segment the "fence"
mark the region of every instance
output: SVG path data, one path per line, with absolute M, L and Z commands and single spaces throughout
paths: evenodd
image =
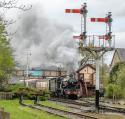
M 0 119 L 10 119 L 10 114 L 6 112 L 5 113 L 3 108 L 0 108 Z
M 12 99 L 13 93 L 11 92 L 0 92 L 0 101 L 1 99 L 4 100 L 2 99 L 7 100 Z

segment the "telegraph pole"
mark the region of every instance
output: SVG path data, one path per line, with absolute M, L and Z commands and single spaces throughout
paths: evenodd
M 27 50 L 27 58 L 26 71 L 26 87 L 28 87 L 29 83 L 28 85 L 29 75 L 29 57 L 31 54 L 30 52 L 29 54 Z

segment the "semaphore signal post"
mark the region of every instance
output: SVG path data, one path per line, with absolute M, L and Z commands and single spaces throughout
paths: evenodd
M 75 39 L 79 39 L 79 50 L 83 55 L 85 51 L 91 54 L 95 60 L 96 68 L 96 81 L 95 98 L 95 108 L 98 113 L 99 109 L 99 94 L 100 90 L 99 85 L 100 85 L 99 76 L 99 65 L 101 57 L 107 52 L 110 51 L 114 50 L 115 44 L 115 37 L 116 36 L 112 35 L 112 28 L 111 30 L 112 24 L 112 15 L 110 11 L 106 16 L 107 17 L 101 18 L 90 18 L 90 21 L 93 22 L 105 23 L 107 27 L 106 28 L 106 33 L 103 35 L 87 35 L 86 25 L 87 19 L 87 15 L 88 11 L 87 9 L 87 5 L 85 2 L 81 7 L 80 9 L 66 9 L 65 12 L 68 13 L 72 13 L 81 14 L 82 18 L 81 23 L 81 34 L 78 36 L 74 36 Z

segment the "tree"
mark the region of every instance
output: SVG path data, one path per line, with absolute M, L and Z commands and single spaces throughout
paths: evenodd
M 3 89 L 8 82 L 8 80 L 10 76 L 11 72 L 12 74 L 12 70 L 14 67 L 14 59 L 12 53 L 12 49 L 11 49 L 9 41 L 6 36 L 5 31 L 5 27 L 1 22 L 0 27 L 0 89 Z
M 109 78 L 109 68 L 107 64 L 102 64 L 100 67 L 100 80 L 103 85 L 103 87 L 107 86 Z
M 20 0 L 0 0 L 0 9 L 1 7 L 0 12 L 0 20 L 4 23 L 4 27 L 6 25 L 7 26 L 13 23 L 15 23 L 15 20 L 11 19 L 6 20 L 4 19 L 1 20 L 1 18 L 5 16 L 5 14 L 4 16 L 5 12 L 11 9 L 19 9 L 25 11 L 29 10 L 29 8 L 30 10 L 32 6 L 30 5 L 25 5 L 20 3 Z
M 106 95 L 109 97 L 113 97 L 113 99 L 121 97 L 119 98 L 123 97 L 121 98 L 125 97 L 124 90 L 125 92 L 125 62 L 119 62 L 121 63 L 117 63 L 112 69 L 110 73 L 110 78 L 109 83 L 106 89 Z
M 0 19 L 0 89 L 6 88 L 5 87 L 8 82 L 8 78 L 9 79 L 13 69 L 15 65 L 14 60 L 14 58 L 12 54 L 13 51 L 11 47 L 10 46 L 9 39 L 8 41 L 9 34 L 6 32 L 5 27 L 9 25 L 10 24 L 14 23 L 14 20 L 10 19 L 12 20 L 8 19 L 10 20 L 4 20 L 3 16 L 4 12 L 2 14 L 2 11 L 8 10 L 13 8 L 20 9 L 24 11 L 29 10 L 31 7 L 31 5 L 28 6 L 27 4 L 27 6 L 19 3 L 21 1 L 19 0 L 1 0 L 0 3 L 0 9 L 1 7 L 0 16 L 1 14 Z
M 123 93 L 122 92 L 122 91 L 119 85 L 114 84 L 110 83 L 106 88 L 106 97 L 112 98 L 114 102 L 115 100 L 116 99 L 121 98 Z
M 26 10 L 30 9 L 31 8 L 31 4 L 30 6 L 26 6 L 22 4 L 20 6 L 19 1 L 20 0 L 1 0 L 0 3 L 0 8 L 10 9 L 11 8 L 17 8 L 25 11 Z
M 125 65 L 122 65 L 120 68 L 120 69 L 118 73 L 118 78 L 117 83 L 121 88 L 123 95 L 124 98 L 125 96 L 125 92 L 124 94 L 125 90 Z
M 124 81 L 125 74 L 124 73 L 125 69 L 124 71 L 125 67 L 125 62 L 119 62 L 121 63 L 117 63 L 116 66 L 115 64 L 110 73 L 110 83 L 114 83 L 118 84 L 119 81 L 123 79 Z

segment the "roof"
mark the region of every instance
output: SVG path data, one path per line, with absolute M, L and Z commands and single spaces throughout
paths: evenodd
M 79 69 L 78 68 L 77 73 L 83 69 L 88 66 L 89 67 L 90 67 L 95 70 L 95 67 L 94 66 L 90 64 L 87 64 L 85 65 Z
M 124 62 L 125 60 L 125 49 L 123 48 L 116 48 L 113 55 L 111 63 L 110 67 L 111 66 L 112 69 L 113 65 L 113 61 L 115 57 L 115 55 L 118 55 L 118 57 L 120 61 L 120 62 Z
M 125 61 L 125 49 L 123 48 L 117 48 L 116 51 L 117 52 L 121 62 L 124 61 Z
M 57 67 L 58 66 L 44 66 L 40 67 L 36 67 L 32 68 L 32 70 L 45 71 L 56 71 L 61 70 L 62 71 L 66 71 L 66 69 Z

